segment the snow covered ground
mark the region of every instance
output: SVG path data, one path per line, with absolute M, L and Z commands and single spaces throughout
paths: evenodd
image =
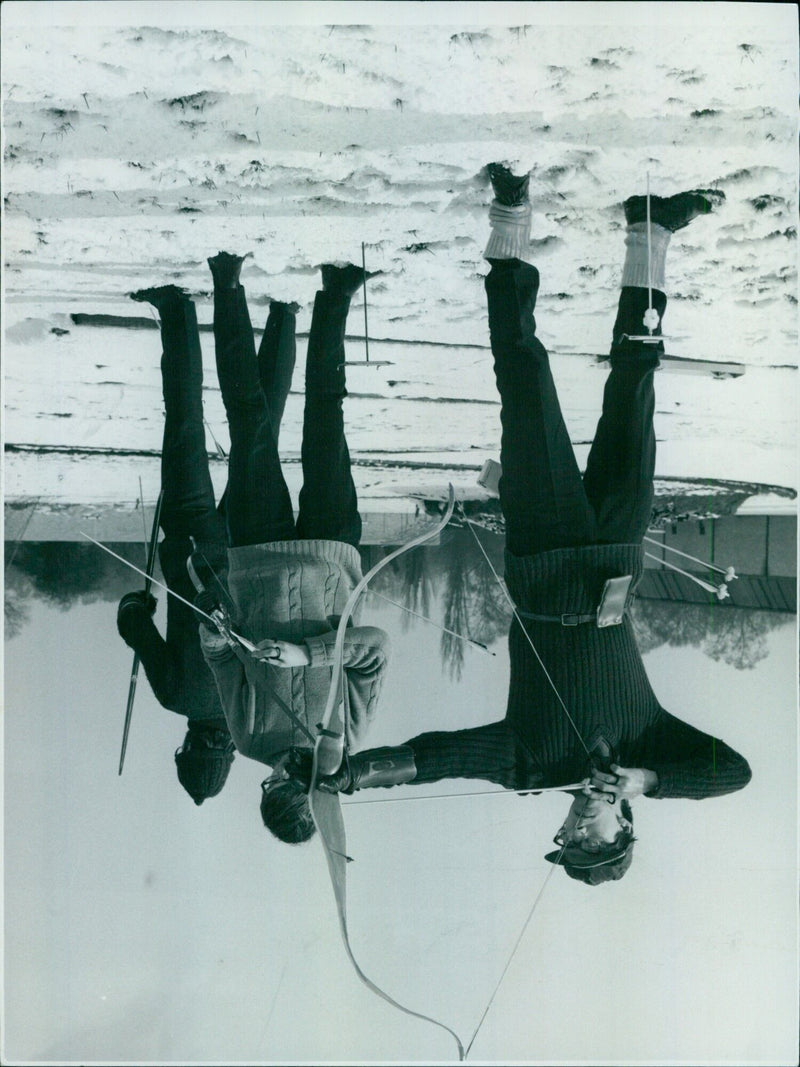
M 488 350 L 461 347 L 488 344 L 481 253 L 487 235 L 485 163 L 498 157 L 532 169 L 533 257 L 543 276 L 536 322 L 552 355 L 569 427 L 577 444 L 591 439 L 604 377 L 568 353 L 606 351 L 622 263 L 622 199 L 645 188 L 647 170 L 655 193 L 712 185 L 728 195 L 723 210 L 675 235 L 669 257 L 668 352 L 748 364 L 745 378 L 725 382 L 661 374 L 658 393 L 659 474 L 754 480 L 796 488 L 797 273 L 795 112 L 797 75 L 792 39 L 757 5 L 735 5 L 736 15 L 692 32 L 655 16 L 645 25 L 533 25 L 524 4 L 505 25 L 283 25 L 232 25 L 228 29 L 158 25 L 156 20 L 122 26 L 18 26 L 7 17 L 4 35 L 4 196 L 6 439 L 9 443 L 158 449 L 162 424 L 156 335 L 71 324 L 70 313 L 144 314 L 125 295 L 136 288 L 171 280 L 195 292 L 201 323 L 211 319 L 206 257 L 222 247 L 255 253 L 243 272 L 255 326 L 261 326 L 270 296 L 301 302 L 298 330 L 307 330 L 320 261 L 359 258 L 363 240 L 369 267 L 385 271 L 369 285 L 370 336 L 452 344 L 454 348 L 370 345 L 370 357 L 392 360 L 392 367 L 350 369 L 348 417 L 355 458 L 381 452 L 442 464 L 463 489 L 474 487 L 474 470 L 498 450 L 498 410 Z M 133 471 L 110 480 L 85 457 L 83 479 L 68 485 L 72 503 L 86 495 L 118 503 L 136 495 Z M 209 337 L 204 336 L 210 423 L 219 438 L 225 435 Z M 25 462 L 10 456 L 6 471 L 8 497 L 36 496 Z M 371 499 L 421 488 L 410 475 L 394 486 L 356 474 Z M 301 397 L 290 400 L 283 445 L 290 456 L 299 452 Z M 350 333 L 364 332 L 360 296 L 351 310 Z M 295 388 L 302 388 L 302 343 Z M 156 466 L 146 490 L 157 489 Z

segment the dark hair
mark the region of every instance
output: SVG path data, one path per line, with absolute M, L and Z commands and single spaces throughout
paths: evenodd
M 314 834 L 316 829 L 311 814 L 308 797 L 299 781 L 290 778 L 285 781 L 278 782 L 262 792 L 260 807 L 263 823 L 279 841 L 291 844 L 299 844 L 309 840 Z
M 600 851 L 600 855 L 606 852 L 615 852 L 626 846 L 626 852 L 615 862 L 589 868 L 579 868 L 564 864 L 564 870 L 571 878 L 592 886 L 598 885 L 608 881 L 621 879 L 631 866 L 633 855 L 633 843 L 637 840 L 633 833 L 633 815 L 631 806 L 627 798 L 620 801 L 620 810 L 622 815 L 631 825 L 631 829 L 621 828 L 613 842 L 605 845 Z

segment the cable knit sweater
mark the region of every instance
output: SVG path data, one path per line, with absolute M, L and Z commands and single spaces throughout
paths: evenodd
M 233 741 L 240 753 L 269 765 L 290 746 L 312 747 L 308 739 L 280 706 L 283 701 L 315 737 L 330 689 L 335 630 L 350 593 L 362 576 L 359 552 L 347 543 L 322 540 L 295 540 L 229 549 L 228 587 L 236 609 L 234 621 L 238 631 L 256 643 L 267 637 L 306 645 L 312 661 L 308 667 L 280 668 L 247 658 L 243 663 L 219 635 L 200 625 L 200 635 L 205 658 L 214 675 Z M 364 734 L 375 713 L 389 653 L 389 635 L 374 626 L 348 628 L 344 648 L 345 679 L 344 707 L 349 739 L 355 744 Z
M 571 627 L 525 619 L 526 629 L 590 752 L 604 741 L 613 754 L 608 762 L 656 771 L 660 783 L 649 796 L 702 798 L 732 792 L 745 786 L 752 776 L 746 760 L 726 744 L 671 715 L 661 707 L 649 683 L 628 615 L 621 624 L 600 629 L 593 622 Z M 469 730 L 423 734 L 408 742 L 414 751 L 418 770 L 415 784 L 450 777 L 475 777 L 488 779 L 513 789 L 531 789 L 575 782 L 586 774 L 590 761 L 517 621 L 513 621 L 509 635 L 510 686 L 505 720 Z M 519 610 L 548 615 L 595 612 L 607 579 L 631 573 L 633 591 L 642 574 L 643 552 L 641 545 L 625 544 L 562 549 L 521 558 L 506 552 L 506 582 Z

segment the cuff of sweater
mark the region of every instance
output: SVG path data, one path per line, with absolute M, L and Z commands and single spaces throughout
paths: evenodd
M 315 667 L 332 666 L 332 661 L 329 657 L 329 652 L 333 648 L 324 636 L 304 638 L 304 643 L 310 655 L 310 662 L 309 666 Z
M 652 789 L 644 795 L 650 799 L 663 799 L 672 797 L 674 795 L 674 775 L 664 768 L 660 769 L 653 768 L 658 777 L 658 784 Z

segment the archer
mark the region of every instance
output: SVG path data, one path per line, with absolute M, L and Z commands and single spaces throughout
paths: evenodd
M 298 746 L 311 753 L 330 687 L 337 624 L 350 594 L 362 577 L 359 545 L 362 527 L 343 424 L 345 385 L 344 336 L 351 298 L 369 275 L 357 265 L 322 265 L 322 290 L 316 294 L 307 350 L 302 451 L 303 480 L 296 523 L 277 447 L 280 412 L 271 407 L 260 379 L 244 289 L 239 280 L 243 258 L 222 252 L 208 261 L 214 278 L 214 324 L 217 372 L 231 437 L 225 511 L 228 544 L 227 561 L 211 563 L 199 551 L 191 554 L 189 570 L 198 593 L 194 604 L 207 614 L 225 613 L 247 637 L 248 649 L 231 639 L 231 628 L 223 621 L 217 632 L 200 623 L 201 648 L 215 679 L 231 736 L 239 752 L 274 769 L 262 785 L 261 812 L 265 825 L 284 843 L 308 841 L 315 829 L 305 791 L 282 770 L 290 749 Z M 361 738 L 375 714 L 389 653 L 389 636 L 378 627 L 349 627 L 344 644 L 345 683 L 341 700 L 348 736 Z M 291 368 L 286 368 L 284 399 L 289 388 Z
M 492 266 L 485 280 L 494 368 L 502 406 L 500 499 L 506 522 L 505 576 L 515 616 L 510 632 L 510 685 L 505 719 L 468 730 L 425 733 L 398 747 L 369 750 L 345 758 L 337 774 L 318 779 L 317 788 L 332 792 L 410 782 L 421 784 L 448 778 L 483 778 L 518 791 L 566 787 L 583 778 L 554 842 L 560 847 L 545 858 L 564 867 L 568 875 L 591 885 L 621 878 L 632 863 L 634 835 L 631 802 L 636 796 L 706 798 L 742 789 L 752 777 L 747 761 L 727 745 L 663 710 L 650 686 L 627 612 L 643 567 L 642 541 L 651 517 L 655 460 L 654 373 L 663 350 L 661 322 L 666 306 L 664 268 L 670 236 L 725 198 L 720 191 L 694 191 L 652 200 L 652 219 L 644 196 L 625 201 L 626 255 L 601 416 L 583 477 L 580 473 L 560 408 L 546 350 L 537 337 L 534 313 L 540 274 L 529 262 L 531 207 L 528 196 L 529 174 L 517 178 L 502 164 L 488 166 L 495 196 L 490 211 L 491 235 L 484 255 Z M 293 775 L 308 784 L 308 763 L 300 753 L 288 765 Z

